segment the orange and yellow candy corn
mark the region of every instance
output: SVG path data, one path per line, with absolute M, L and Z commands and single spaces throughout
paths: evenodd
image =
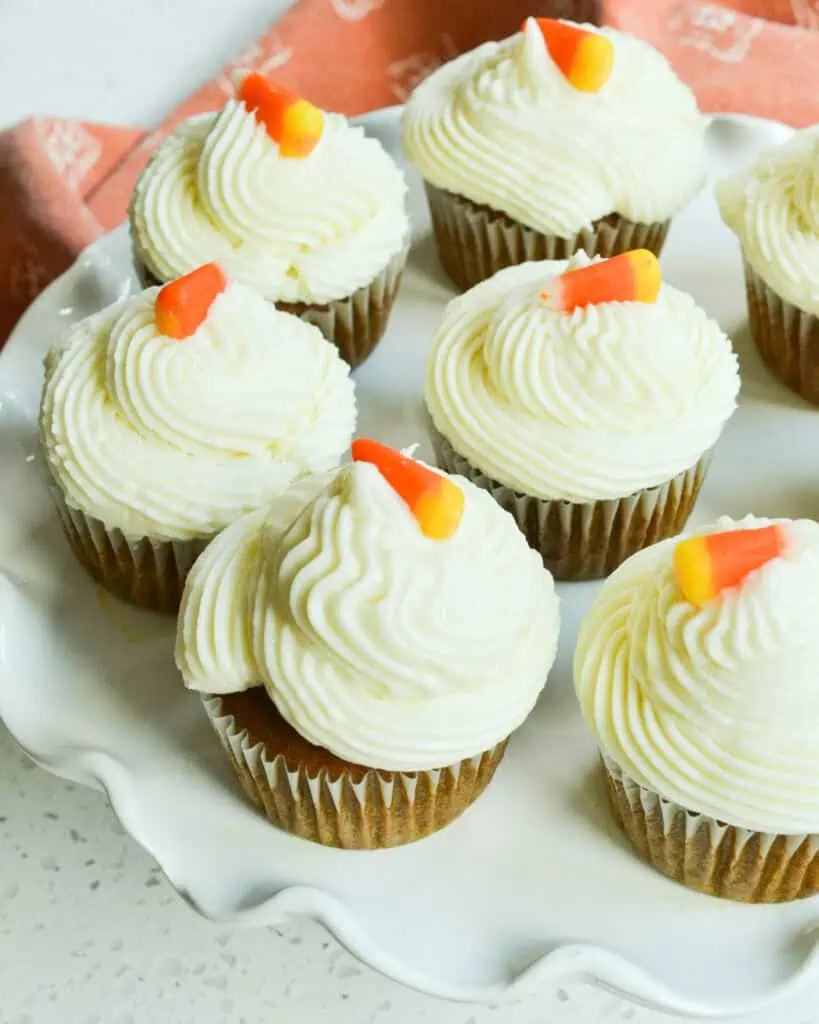
M 547 18 L 537 18 L 536 21 L 552 60 L 570 84 L 579 91 L 598 92 L 609 78 L 614 65 L 614 49 L 609 37 L 559 20 Z
M 238 86 L 237 97 L 264 127 L 271 139 L 277 143 L 281 156 L 299 158 L 306 157 L 317 145 L 323 130 L 324 116 L 321 110 L 284 87 L 270 82 L 262 75 L 252 71 L 242 78 Z
M 354 461 L 370 463 L 377 467 L 384 478 L 407 505 L 424 535 L 435 540 L 445 540 L 454 535 L 460 523 L 464 507 L 464 493 L 452 480 L 435 472 L 418 462 L 379 442 L 368 439 L 358 439 L 352 442 L 351 452 Z
M 540 293 L 540 298 L 554 308 L 569 313 L 578 307 L 609 302 L 626 301 L 654 303 L 658 296 L 662 280 L 659 264 L 653 253 L 644 249 L 635 250 L 567 272 L 557 278 Z
M 679 542 L 676 546 L 673 557 L 673 570 L 677 585 L 688 601 L 697 606 L 703 605 L 727 589 L 738 585 L 752 572 L 783 553 L 787 546 L 787 531 L 780 524 L 755 529 L 729 531 L 690 538 Z
M 160 333 L 172 339 L 183 339 L 192 336 L 206 318 L 214 300 L 227 286 L 227 278 L 217 263 L 208 263 L 162 287 L 157 296 L 155 304 L 155 322 Z

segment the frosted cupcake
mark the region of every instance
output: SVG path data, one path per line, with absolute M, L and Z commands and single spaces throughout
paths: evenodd
M 406 185 L 401 171 L 378 142 L 337 114 L 325 113 L 255 73 L 239 79 L 237 93 L 219 112 L 197 116 L 183 123 L 159 146 L 137 183 L 130 207 L 131 236 L 143 284 L 164 283 L 207 261 L 219 261 L 232 279 L 251 287 L 277 305 L 317 325 L 353 367 L 365 359 L 384 332 L 404 267 L 410 228 L 405 207 Z
M 576 580 L 603 577 L 638 549 L 681 531 L 695 503 L 713 447 L 735 407 L 739 383 L 736 359 L 725 333 L 684 293 L 662 282 L 656 258 L 645 250 L 593 262 L 581 251 L 570 260 L 533 262 L 503 270 L 450 303 L 433 341 L 427 369 L 425 394 L 438 464 L 488 489 L 513 516 L 556 579 Z
M 717 196 L 724 221 L 739 238 L 744 258 L 751 335 L 767 365 L 787 386 L 815 405 L 819 405 L 819 125 L 797 132 L 788 143 L 764 153 L 757 163 L 717 186 Z
M 819 775 L 816 771 L 819 649 L 819 525 L 810 520 L 772 522 L 748 517 L 736 523 L 726 517 L 691 539 L 661 543 L 629 560 L 603 585 L 581 627 L 575 657 L 575 683 L 582 710 L 600 745 L 616 816 L 639 853 L 662 872 L 692 888 L 718 896 L 752 902 L 780 902 L 819 893 Z
M 446 825 L 477 798 L 491 780 L 510 735 L 531 711 L 554 660 L 560 615 L 552 579 L 526 545 L 513 522 L 486 493 L 462 479 L 446 477 L 373 441 L 354 441 L 352 466 L 299 480 L 269 510 L 252 513 L 229 528 L 200 556 L 188 580 L 179 621 L 177 661 L 187 687 L 202 692 L 205 708 L 248 797 L 276 825 L 308 840 L 349 848 L 387 847 L 416 840 Z
M 105 588 L 133 603 L 163 611 L 176 611 L 187 571 L 206 543 L 233 520 L 274 500 L 298 475 L 335 466 L 348 445 L 356 423 L 355 399 L 347 365 L 314 326 L 278 310 L 245 286 L 227 283 L 222 271 L 212 263 L 165 287 L 149 289 L 78 323 L 48 355 L 40 418 L 42 445 L 51 475 L 55 500 L 69 541 L 80 562 Z
M 489 42 L 451 61 L 429 76 L 410 97 L 403 119 L 404 152 L 425 180 L 439 254 L 446 272 L 462 291 L 504 267 L 530 260 L 565 258 L 578 249 L 607 256 L 640 247 L 659 253 L 671 219 L 700 189 L 705 177 L 704 135 L 707 121 L 699 112 L 693 94 L 674 74 L 664 57 L 644 42 L 610 28 L 592 29 L 550 19 L 528 18 L 520 32 L 500 42 Z

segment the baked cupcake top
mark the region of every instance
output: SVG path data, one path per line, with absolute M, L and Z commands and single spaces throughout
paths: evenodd
M 159 281 L 169 280 L 207 261 L 218 260 L 233 279 L 254 288 L 271 300 L 318 304 L 341 298 L 370 283 L 408 241 L 409 224 L 405 206 L 406 184 L 401 172 L 379 142 L 338 114 L 324 113 L 253 74 L 239 83 L 237 97 L 228 101 L 220 112 L 200 115 L 182 123 L 158 148 L 137 182 L 130 209 L 131 236 L 137 256 Z M 270 117 L 265 104 L 274 105 Z
M 423 81 L 410 98 L 403 119 L 404 152 L 427 182 L 507 214 L 511 218 L 549 235 L 572 236 L 589 223 L 615 212 L 643 224 L 667 220 L 701 188 L 705 173 L 704 133 L 707 121 L 699 112 L 692 92 L 676 77 L 665 58 L 644 42 L 617 30 L 584 28 L 611 43 L 613 61 L 610 75 L 596 92 L 576 87 L 551 55 L 538 19 L 528 18 L 521 32 L 500 42 L 488 42 L 446 64 Z M 565 25 L 540 18 L 543 24 Z
M 819 713 L 819 629 L 819 525 L 811 520 L 771 522 L 749 516 L 737 523 L 725 516 L 684 547 L 676 540 L 663 541 L 629 559 L 602 585 L 580 629 L 575 659 L 575 684 L 583 713 L 603 751 L 643 786 L 689 809 L 738 827 L 767 832 L 798 834 L 819 832 L 819 775 L 817 768 L 816 724 Z M 730 584 L 715 595 L 714 580 Z
M 425 400 L 435 426 L 461 455 L 490 478 L 517 491 L 546 499 L 584 502 L 621 497 L 664 482 L 692 466 L 711 448 L 735 407 L 739 381 L 736 358 L 727 337 L 685 293 L 659 281 L 659 270 L 651 255 L 641 251 L 604 261 L 590 260 L 582 251 L 567 261 L 528 262 L 502 271 L 449 303 L 433 341 L 427 369 Z M 600 267 L 617 282 L 617 270 L 633 259 L 643 260 L 654 285 L 655 301 L 595 301 L 566 313 L 543 293 L 558 290 L 563 273 Z
M 533 707 L 555 656 L 560 613 L 552 579 L 510 518 L 487 493 L 458 477 L 449 477 L 403 458 L 422 479 L 415 493 L 383 475 L 384 463 L 403 472 L 401 455 L 372 442 L 354 442 L 354 457 L 362 459 L 358 446 L 375 447 L 378 465 L 359 460 L 333 473 L 310 476 L 295 483 L 267 512 L 252 513 L 226 530 L 200 557 L 189 576 L 180 613 L 176 659 L 188 688 L 211 693 L 236 692 L 262 683 L 280 714 L 308 741 L 356 764 L 398 772 L 442 767 L 489 750 L 518 727 Z M 429 483 L 459 500 L 442 518 L 429 495 Z
M 316 328 L 276 308 L 240 284 L 228 284 L 213 264 L 161 289 L 148 289 L 76 324 L 46 358 L 46 380 L 41 409 L 41 436 L 50 471 L 70 504 L 135 538 L 180 539 L 211 535 L 245 512 L 267 504 L 299 474 L 334 467 L 353 436 L 356 414 L 354 392 L 347 365 Z
M 761 278 L 781 297 L 804 311 L 819 315 L 819 125 L 796 132 L 787 143 L 764 152 L 757 162 L 717 185 L 716 192 L 723 220 L 739 238 L 746 260 Z

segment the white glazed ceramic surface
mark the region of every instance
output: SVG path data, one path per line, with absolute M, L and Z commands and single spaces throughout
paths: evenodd
M 196 695 L 185 692 L 173 666 L 173 622 L 120 604 L 89 581 L 73 560 L 48 497 L 35 441 L 42 354 L 62 327 L 135 287 L 124 229 L 96 244 L 33 305 L 0 357 L 0 717 L 37 761 L 57 774 L 106 789 L 126 829 L 155 856 L 180 894 L 207 917 L 263 925 L 293 913 L 318 917 L 361 959 L 410 986 L 457 999 L 493 1002 L 580 978 L 646 1003 L 697 1017 L 746 1012 L 779 999 L 812 977 L 819 903 L 815 900 L 775 908 L 733 905 L 696 894 L 668 881 L 637 860 L 618 831 L 608 808 L 593 741 L 581 721 L 571 686 L 570 659 L 577 627 L 597 584 L 562 585 L 564 628 L 558 661 L 538 708 L 517 735 L 488 793 L 454 825 L 420 844 L 374 854 L 323 849 L 275 831 L 244 803 Z M 736 340 L 743 378 L 742 404 L 720 442 L 695 515 L 698 522 L 729 515 L 819 516 L 819 415 L 768 375 L 747 337 L 740 256 L 735 241 L 721 224 L 709 189 L 674 224 L 662 262 L 668 280 L 692 293 Z M 420 183 L 413 177 L 412 212 L 417 240 L 387 337 L 357 376 L 361 411 L 359 431 L 400 447 L 419 440 L 429 456 L 421 398 L 424 359 L 429 339 L 451 291 L 436 263 Z M 710 141 L 712 177 L 726 173 L 787 134 L 782 127 L 745 118 L 715 121 Z M 367 125 L 396 150 L 396 112 L 371 116 Z

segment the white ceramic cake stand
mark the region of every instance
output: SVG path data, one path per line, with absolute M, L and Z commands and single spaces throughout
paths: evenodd
M 571 686 L 570 657 L 578 624 L 596 585 L 562 585 L 564 624 L 559 658 L 541 702 L 515 739 L 490 791 L 453 826 L 415 846 L 372 854 L 323 849 L 274 830 L 245 803 L 231 777 L 196 696 L 185 692 L 172 662 L 172 621 L 133 610 L 103 593 L 76 567 L 49 503 L 37 454 L 36 421 L 44 350 L 68 324 L 135 288 L 125 228 L 96 243 L 36 301 L 17 328 L 0 359 L 0 714 L 13 734 L 40 764 L 56 773 L 105 790 L 126 829 L 152 853 L 183 897 L 208 917 L 261 926 L 291 913 L 316 916 L 362 960 L 408 985 L 455 999 L 493 1001 L 581 977 L 647 1004 L 700 1017 L 745 1012 L 782 997 L 812 976 L 819 901 L 753 908 L 697 895 L 661 877 L 634 856 L 612 821 L 598 771 L 594 745 L 579 716 Z M 769 376 L 747 340 L 739 251 L 719 220 L 710 187 L 675 222 L 662 262 L 666 279 L 691 292 L 737 341 L 743 378 L 742 404 L 720 442 L 695 518 L 703 523 L 718 515 L 819 516 L 819 416 Z M 421 189 L 413 174 L 412 212 L 417 241 L 387 336 L 357 377 L 361 432 L 400 446 L 426 440 L 421 397 L 424 359 L 431 333 L 452 291 L 437 266 Z M 787 128 L 753 119 L 717 118 L 711 130 L 711 172 L 717 177 L 788 134 Z M 397 111 L 370 116 L 366 124 L 397 153 Z

